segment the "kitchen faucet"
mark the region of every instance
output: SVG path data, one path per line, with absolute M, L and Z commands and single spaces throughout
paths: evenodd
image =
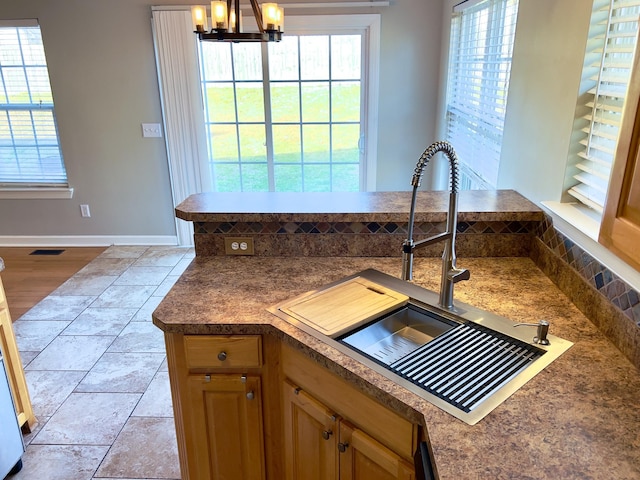
M 457 224 L 458 170 L 457 156 L 451 144 L 443 141 L 437 141 L 428 147 L 420 157 L 415 168 L 411 183 L 413 187 L 408 226 L 407 239 L 403 242 L 402 267 L 402 280 L 413 280 L 413 262 L 414 250 L 443 240 L 445 244 L 442 260 L 442 269 L 439 302 L 440 306 L 449 310 L 453 310 L 453 287 L 456 282 L 470 279 L 470 271 L 456 268 L 456 261 L 455 244 Z M 417 191 L 422 177 L 423 171 L 430 159 L 438 152 L 444 152 L 450 163 L 451 186 L 447 219 L 446 231 L 424 240 L 413 242 L 413 235 Z

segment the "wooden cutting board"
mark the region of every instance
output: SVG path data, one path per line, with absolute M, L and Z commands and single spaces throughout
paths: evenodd
M 364 324 L 368 321 L 389 312 L 406 304 L 410 300 L 407 296 L 360 277 L 356 277 L 332 287 L 301 298 L 295 299 L 279 307 L 281 311 L 299 320 L 328 336 L 338 336 L 343 333 Z

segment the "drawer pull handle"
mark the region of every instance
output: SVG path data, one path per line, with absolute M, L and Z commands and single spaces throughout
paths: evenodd
M 255 395 L 253 391 L 249 391 L 246 395 L 246 398 L 249 400 L 253 400 L 255 397 Z
M 294 387 L 294 394 L 297 395 L 299 394 L 302 389 L 300 387 L 296 387 L 295 389 Z
M 329 440 L 330 438 L 333 433 L 331 430 L 324 430 L 322 433 L 322 438 L 325 440 Z
M 227 358 L 227 353 L 224 351 L 220 351 L 222 352 L 218 353 L 217 357 L 219 361 L 225 361 Z
M 338 449 L 340 453 L 344 453 L 345 452 L 349 445 L 347 442 L 342 443 L 341 441 L 339 444 L 338 442 Z

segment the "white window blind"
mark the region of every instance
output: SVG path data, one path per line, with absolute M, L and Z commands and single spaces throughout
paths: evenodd
M 8 26 L 3 22 L 0 26 L 0 187 L 33 186 L 59 186 L 67 184 L 67 177 L 59 145 L 53 100 L 40 30 L 37 24 L 25 26 L 23 21 L 20 25 Z
M 507 100 L 518 4 L 517 0 L 485 0 L 478 2 L 464 2 L 454 10 L 451 26 L 446 119 L 447 140 L 455 147 L 460 158 L 462 175 L 461 182 L 462 188 L 496 188 Z
M 571 196 L 600 213 L 604 207 L 610 174 L 615 154 L 624 101 L 631 72 L 638 28 L 638 21 L 640 13 L 640 0 L 594 0 L 593 10 L 583 71 L 582 92 L 577 108 L 577 115 L 582 119 L 574 136 L 578 144 L 574 149 L 578 156 L 569 162 L 575 167 L 569 171 L 574 185 L 567 191 Z

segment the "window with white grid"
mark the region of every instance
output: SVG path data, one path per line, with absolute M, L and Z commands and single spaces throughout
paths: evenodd
M 8 26 L 4 22 L 0 24 L 0 187 L 58 186 L 67 186 L 67 178 L 59 143 L 52 95 L 40 29 L 36 22 L 28 21 Z
M 631 73 L 637 36 L 640 11 L 640 0 L 594 0 L 582 78 L 581 89 L 578 101 L 572 147 L 567 170 L 568 194 L 597 212 L 603 213 L 611 170 L 615 154 L 624 101 Z
M 467 189 L 492 189 L 496 187 L 501 150 L 503 129 L 506 109 L 518 4 L 518 0 L 488 0 L 478 1 L 470 0 L 462 3 L 454 9 L 451 25 L 446 117 L 446 137 L 459 154 L 461 173 L 461 187 Z

